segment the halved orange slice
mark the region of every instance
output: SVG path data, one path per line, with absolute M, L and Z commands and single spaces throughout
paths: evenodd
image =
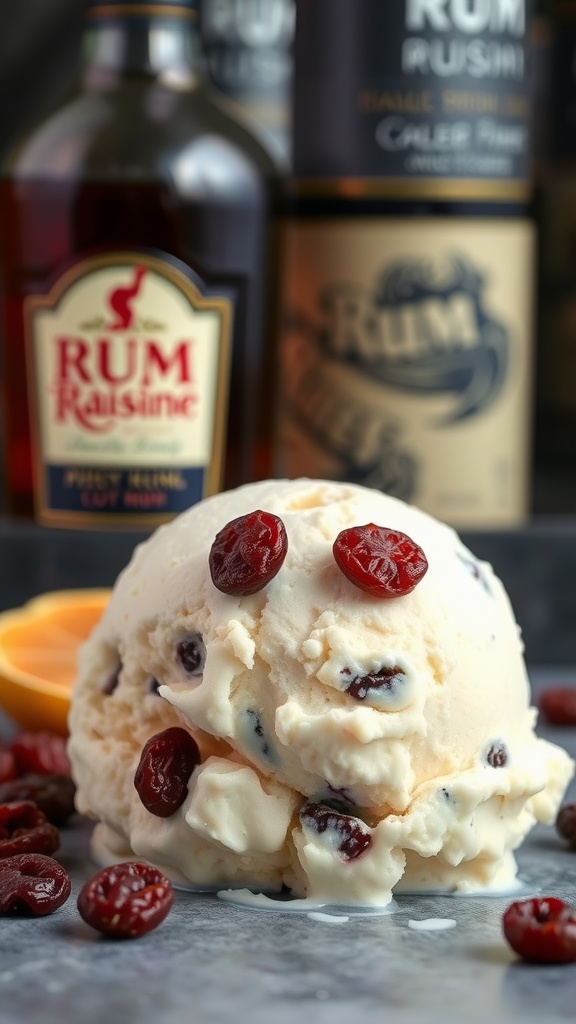
M 75 678 L 78 646 L 87 638 L 99 619 L 110 597 L 110 589 L 81 589 L 50 592 L 36 597 L 20 608 L 0 613 L 0 705 L 20 727 L 29 730 L 44 729 L 66 735 L 71 688 Z

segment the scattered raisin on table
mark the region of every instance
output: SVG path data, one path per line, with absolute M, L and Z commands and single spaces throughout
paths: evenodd
M 33 801 L 21 801 L 0 804 L 0 858 L 5 858 L 24 853 L 37 853 L 49 855 L 56 851 L 60 845 L 60 838 L 58 830 L 47 819 L 45 815 Z
M 75 785 L 71 777 L 67 775 L 54 775 L 27 773 L 19 777 L 6 782 L 0 783 L 0 803 L 4 803 L 16 801 L 33 801 L 46 816 L 49 822 L 56 826 L 62 827 L 75 812 L 74 798 L 76 789 Z
M 556 820 L 556 829 L 560 837 L 568 841 L 571 848 L 576 850 L 576 803 L 566 803 L 559 811 Z
M 8 745 L 0 739 L 0 784 L 15 779 L 18 773 L 14 756 Z
M 539 698 L 538 704 L 543 717 L 552 725 L 567 726 L 576 725 L 576 687 L 558 686 L 543 691 Z
M 155 929 L 167 917 L 174 899 L 171 881 L 157 869 L 147 864 L 136 862 L 124 862 L 101 870 L 82 886 L 77 902 L 79 912 L 85 922 L 103 934 L 123 938 L 134 938 Z
M 536 963 L 564 963 L 576 961 L 576 909 L 557 897 L 538 897 L 516 901 L 510 905 L 503 915 L 502 922 L 504 936 L 514 951 L 525 960 Z
M 15 759 L 18 776 L 26 773 L 49 774 L 60 774 L 69 775 L 71 770 L 70 763 L 66 752 L 67 742 L 66 737 L 47 731 L 39 731 L 35 732 L 21 731 L 11 740 L 10 749 Z
M 51 857 L 37 853 L 25 853 L 0 860 L 0 915 L 37 916 L 45 916 L 53 912 L 65 903 L 71 893 L 71 882 L 67 871 Z

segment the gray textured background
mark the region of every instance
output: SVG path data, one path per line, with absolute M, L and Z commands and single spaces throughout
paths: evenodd
M 83 0 L 2 0 L 0 7 L 0 155 L 25 126 L 42 116 L 66 92 L 74 78 L 79 62 L 78 48 L 83 17 Z

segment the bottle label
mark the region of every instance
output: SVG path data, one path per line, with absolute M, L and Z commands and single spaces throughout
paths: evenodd
M 286 231 L 284 313 L 281 347 L 281 394 L 275 474 L 281 476 L 308 476 L 347 480 L 380 489 L 419 506 L 462 529 L 519 525 L 526 517 L 529 452 L 531 293 L 534 242 L 531 223 L 520 219 L 446 219 L 393 217 L 384 220 L 361 218 L 291 222 Z
M 220 489 L 229 379 L 232 296 L 211 295 L 201 282 L 161 259 L 140 253 L 127 252 L 108 254 L 84 260 L 65 273 L 46 295 L 26 298 L 27 350 L 34 421 L 37 519 L 56 525 L 85 525 L 103 520 L 156 524 Z
M 426 183 L 426 196 L 503 200 L 526 196 L 530 169 L 529 104 L 526 43 L 529 6 L 525 0 L 484 0 L 472 3 L 455 0 L 353 0 L 319 0 L 304 14 L 296 35 L 297 81 L 295 95 L 295 167 L 298 177 L 377 177 L 381 194 L 417 196 Z M 323 14 L 325 42 L 319 46 L 319 21 Z M 365 191 L 372 184 L 364 180 Z

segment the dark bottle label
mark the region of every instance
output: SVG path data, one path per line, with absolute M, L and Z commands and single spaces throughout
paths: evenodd
M 295 94 L 295 172 L 299 177 L 314 176 L 379 178 L 384 192 L 413 195 L 421 182 L 432 182 L 431 192 L 455 198 L 511 198 L 518 191 L 525 193 L 529 170 L 529 97 L 526 48 L 528 11 L 526 0 L 486 0 L 464 3 L 459 0 L 404 0 L 392 3 L 375 0 L 318 0 L 313 4 L 300 3 L 296 37 L 297 80 Z M 320 47 L 320 26 L 326 38 Z
M 60 278 L 47 295 L 26 298 L 27 350 L 33 393 L 37 519 L 56 525 L 85 525 L 101 519 L 153 523 L 170 517 L 219 489 L 221 482 L 229 379 L 232 297 L 209 294 L 201 282 L 164 260 L 137 252 L 111 253 L 79 262 Z

